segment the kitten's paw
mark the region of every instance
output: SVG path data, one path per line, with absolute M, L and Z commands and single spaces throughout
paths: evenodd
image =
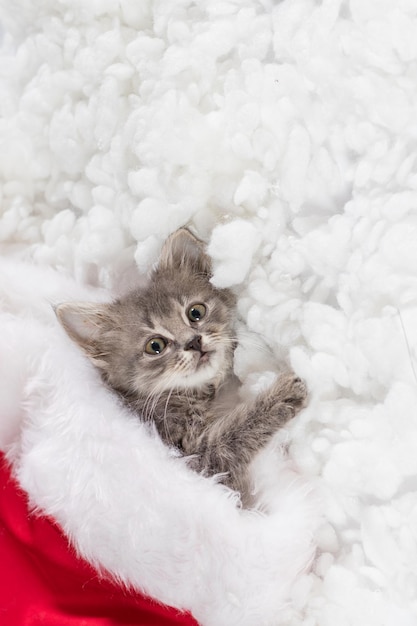
M 293 374 L 284 374 L 278 380 L 275 389 L 280 401 L 292 405 L 299 410 L 304 406 L 308 396 L 308 391 L 305 382 L 300 378 Z
M 292 418 L 305 406 L 308 394 L 307 387 L 303 380 L 292 373 L 281 375 L 271 390 L 273 397 L 273 402 L 275 406 L 273 412 L 280 416 L 281 423 L 284 423 Z
M 269 417 L 269 422 L 275 429 L 281 427 L 294 417 L 305 405 L 308 394 L 306 384 L 298 377 L 293 373 L 289 373 L 280 376 L 270 389 L 259 397 L 257 403 L 257 412 L 266 418 Z

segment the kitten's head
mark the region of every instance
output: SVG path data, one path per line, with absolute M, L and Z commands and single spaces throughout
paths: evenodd
M 152 273 L 148 285 L 108 304 L 84 303 L 63 303 L 54 308 L 58 318 L 69 335 L 85 352 L 111 386 L 123 393 L 142 396 L 157 394 L 174 389 L 197 389 L 209 385 L 217 386 L 231 370 L 234 345 L 233 335 L 234 297 L 229 290 L 215 288 L 210 284 L 211 264 L 202 243 L 187 230 L 179 229 L 165 243 L 157 266 Z

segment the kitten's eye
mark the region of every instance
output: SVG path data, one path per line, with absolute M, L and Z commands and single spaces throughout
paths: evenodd
M 167 341 L 161 337 L 154 337 L 147 342 L 145 348 L 145 353 L 152 355 L 157 355 L 162 353 L 165 349 L 167 345 Z
M 206 310 L 206 305 L 198 303 L 200 304 L 195 304 L 191 306 L 188 310 L 187 315 L 188 313 L 188 317 L 191 321 L 196 322 L 200 321 L 206 314 L 207 308 Z

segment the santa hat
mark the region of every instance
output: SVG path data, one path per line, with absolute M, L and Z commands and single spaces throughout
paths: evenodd
M 271 450 L 266 465 L 274 488 L 270 491 L 268 515 L 240 509 L 237 496 L 214 480 L 202 477 L 191 470 L 184 459 L 162 444 L 156 433 L 131 414 L 103 384 L 97 372 L 65 334 L 55 319 L 50 303 L 71 297 L 103 299 L 103 294 L 85 290 L 51 271 L 2 262 L 0 273 L 2 311 L 0 315 L 0 444 L 18 486 L 9 480 L 5 467 L 2 471 L 3 581 L 4 606 L 9 613 L 7 624 L 81 624 L 146 623 L 147 617 L 137 617 L 135 611 L 156 612 L 155 623 L 174 618 L 185 624 L 194 623 L 190 617 L 177 611 L 188 612 L 203 626 L 279 624 L 293 607 L 290 599 L 294 583 L 313 557 L 312 534 L 316 517 L 305 486 L 285 466 L 277 450 Z M 163 610 L 155 602 L 173 606 L 175 612 Z

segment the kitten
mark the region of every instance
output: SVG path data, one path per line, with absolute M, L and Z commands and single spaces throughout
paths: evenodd
M 304 383 L 293 374 L 284 375 L 268 390 L 261 393 L 250 405 L 237 401 L 233 371 L 235 300 L 231 290 L 215 288 L 210 282 L 211 263 L 202 243 L 186 229 L 180 229 L 168 238 L 164 245 L 157 266 L 150 275 L 149 284 L 109 304 L 83 303 L 62 303 L 55 308 L 57 317 L 70 337 L 80 346 L 99 370 L 105 382 L 114 390 L 145 420 L 153 420 L 163 441 L 178 448 L 185 455 L 195 455 L 195 468 L 209 475 L 222 474 L 222 482 L 241 493 L 242 501 L 246 506 L 250 501 L 250 486 L 248 467 L 257 452 L 266 445 L 272 435 L 302 408 L 307 395 Z

